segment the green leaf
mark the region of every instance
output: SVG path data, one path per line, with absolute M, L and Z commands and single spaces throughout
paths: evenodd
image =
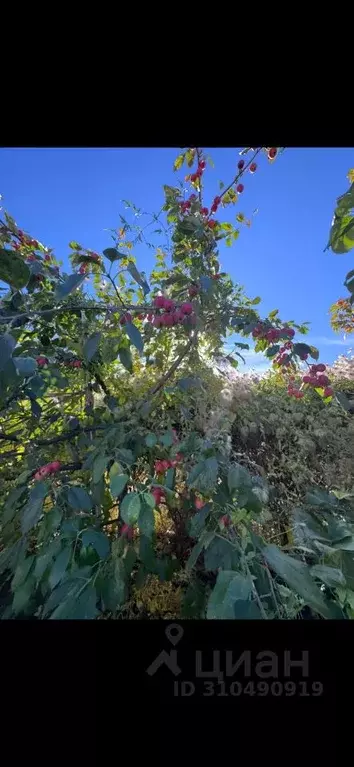
M 238 551 L 227 538 L 224 538 L 220 537 L 215 537 L 206 550 L 204 556 L 204 562 L 205 570 L 210 571 L 214 571 L 220 568 L 224 570 L 230 570 L 238 568 L 240 556 Z
M 155 434 L 151 433 L 150 433 L 146 435 L 145 439 L 145 443 L 147 447 L 152 448 L 157 444 L 157 438 Z
M 192 550 L 192 551 L 186 563 L 186 572 L 190 571 L 196 563 L 200 554 L 202 553 L 203 549 L 207 549 L 211 542 L 215 537 L 215 532 L 211 531 L 204 530 L 199 540 Z
M 105 455 L 98 455 L 95 459 L 93 465 L 93 472 L 92 476 L 94 485 L 98 483 L 104 474 L 106 469 L 109 458 Z
M 201 287 L 203 291 L 208 293 L 212 291 L 213 287 L 213 283 L 210 277 L 204 275 L 200 277 L 200 281 Z
M 108 555 L 110 551 L 110 542 L 107 536 L 102 532 L 91 529 L 84 531 L 82 535 L 82 542 L 85 547 L 90 545 L 94 548 L 98 555 L 101 559 L 105 559 Z
M 83 354 L 86 360 L 89 361 L 94 357 L 98 349 L 101 337 L 101 332 L 96 332 L 89 337 L 86 341 L 83 348 Z
M 0 336 L 0 371 L 4 370 L 5 367 L 8 361 L 11 357 L 14 349 L 16 345 L 16 340 L 9 334 L 5 333 L 4 335 Z
M 172 446 L 174 441 L 173 433 L 171 432 L 166 432 L 161 436 L 160 441 L 167 448 Z
M 132 356 L 129 348 L 123 348 L 119 350 L 119 358 L 124 367 L 132 374 L 133 368 Z
M 113 262 L 122 258 L 126 257 L 124 253 L 120 253 L 116 248 L 108 248 L 104 250 L 103 251 L 103 255 L 107 258 L 113 263 Z
M 34 555 L 32 555 L 20 561 L 16 569 L 11 585 L 12 591 L 15 591 L 27 578 L 29 574 L 35 559 Z
M 129 475 L 125 474 L 117 474 L 110 477 L 110 486 L 111 494 L 116 497 L 120 495 L 124 489 L 129 479 Z
M 28 357 L 13 357 L 13 361 L 19 373 L 24 376 L 32 376 L 36 372 L 37 368 L 37 364 L 34 358 Z
M 135 524 L 138 520 L 139 515 L 141 506 L 141 503 L 139 494 L 135 492 L 131 492 L 126 495 L 120 505 L 120 514 L 125 523 L 131 526 Z
M 207 492 L 213 489 L 216 483 L 218 476 L 218 460 L 213 456 L 198 463 L 192 470 L 189 475 L 187 482 L 188 486 L 199 490 L 202 492 Z
M 320 590 L 314 582 L 309 569 L 306 565 L 284 553 L 274 544 L 269 544 L 263 550 L 263 555 L 269 565 L 295 592 L 301 596 L 310 607 L 324 617 L 329 618 L 331 617 L 329 608 L 324 599 Z
M 97 595 L 96 590 L 92 585 L 88 585 L 79 595 L 72 595 L 64 602 L 59 605 L 50 617 L 51 620 L 62 619 L 75 619 L 79 620 L 86 619 L 95 619 L 99 613 L 96 606 L 97 600 Z
M 339 569 L 324 565 L 316 565 L 311 568 L 310 572 L 312 576 L 319 579 L 324 583 L 330 587 L 345 586 L 346 581 L 344 576 L 341 570 Z
M 195 376 L 189 376 L 179 380 L 177 386 L 183 391 L 188 391 L 193 388 L 198 388 L 198 389 L 202 388 L 202 383 L 200 378 Z
M 70 241 L 69 243 L 69 247 L 73 250 L 82 250 L 82 248 L 80 244 L 78 242 L 74 241 Z
M 30 278 L 31 274 L 29 267 L 25 264 L 24 260 L 17 255 L 15 251 L 9 250 L 4 248 L 0 248 L 0 280 L 18 289 L 24 288 L 27 284 Z
M 319 354 L 318 350 L 314 347 L 304 343 L 300 342 L 294 344 L 293 349 L 294 354 L 301 356 L 307 354 L 308 354 L 314 359 L 318 359 Z
M 133 324 L 129 322 L 124 325 L 124 328 L 131 341 L 140 353 L 143 351 L 144 345 L 143 339 L 140 332 L 137 327 Z
M 31 491 L 28 501 L 24 507 L 23 510 L 21 525 L 22 533 L 25 534 L 29 532 L 37 523 L 42 515 L 43 507 L 43 502 L 49 491 L 49 487 L 48 483 L 42 482 L 38 482 Z
M 269 358 L 270 358 L 274 356 L 278 353 L 280 349 L 280 345 L 278 344 L 276 344 L 269 347 L 268 348 L 265 353 L 265 356 Z
M 52 590 L 57 586 L 62 579 L 65 573 L 71 558 L 72 550 L 71 546 L 66 546 L 58 555 L 55 560 L 48 579 L 49 585 Z
M 263 619 L 259 608 L 256 602 L 249 600 L 245 601 L 237 599 L 234 604 L 234 618 L 238 620 L 256 620 Z
M 128 270 L 131 275 L 136 282 L 142 287 L 144 294 L 145 295 L 150 292 L 150 288 L 148 284 L 144 278 L 142 276 L 134 264 L 130 263 L 128 267 Z
M 139 529 L 142 535 L 143 535 L 150 540 L 154 532 L 155 522 L 154 512 L 150 504 L 146 502 L 145 494 L 142 498 L 141 508 L 139 513 L 138 524 Z
M 80 510 L 89 512 L 92 508 L 93 502 L 89 494 L 83 487 L 73 485 L 69 487 L 68 494 L 68 502 L 71 507 L 76 510 Z
M 252 591 L 252 583 L 251 579 L 233 571 L 227 571 L 225 570 L 218 573 L 217 581 L 208 601 L 207 614 L 207 619 L 233 619 L 235 616 L 235 603 L 239 600 L 244 601 L 250 598 Z
M 235 489 L 241 489 L 250 487 L 252 483 L 251 477 L 248 471 L 241 465 L 236 463 L 230 467 L 228 474 L 228 486 L 231 494 Z
M 57 285 L 55 292 L 55 296 L 57 299 L 61 299 L 67 296 L 81 286 L 85 279 L 85 275 L 78 274 L 74 273 L 69 276 L 64 282 Z
M 109 566 L 104 568 L 104 570 L 97 579 L 96 584 L 97 589 L 103 602 L 104 609 L 114 612 L 122 606 L 126 600 L 126 594 L 125 569 L 124 564 L 121 559 L 117 559 L 114 563 L 110 561 Z
M 251 301 L 251 305 L 258 305 L 261 301 L 261 297 L 258 296 L 256 297 Z

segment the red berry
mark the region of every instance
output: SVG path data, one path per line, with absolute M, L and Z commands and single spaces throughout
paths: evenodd
M 51 470 L 52 472 L 56 472 L 57 471 L 61 468 L 61 464 L 60 461 L 55 461 L 50 464 Z
M 166 313 L 168 314 L 164 314 L 161 319 L 162 320 L 162 324 L 167 327 L 172 327 L 175 323 L 174 319 L 174 315 L 171 313 Z
M 47 358 L 43 356 L 40 356 L 36 358 L 36 361 L 39 366 L 43 366 L 47 364 L 48 363 L 48 359 Z
M 317 373 L 318 368 L 316 364 L 312 365 L 310 369 L 310 373 L 313 375 Z
M 220 196 L 216 196 L 213 201 L 213 205 L 219 206 L 221 202 L 221 198 Z
M 312 379 L 313 378 L 309 375 L 305 375 L 302 380 L 305 384 L 310 384 Z
M 86 266 L 87 265 L 83 264 L 80 266 L 79 273 L 81 274 L 85 274 L 86 272 Z
M 203 160 L 202 159 L 199 163 L 199 168 L 202 170 L 204 170 L 206 166 L 206 162 Z
M 274 159 L 277 153 L 277 148 L 271 148 L 268 153 L 268 157 L 271 159 Z
M 165 300 L 164 296 L 160 295 L 154 298 L 153 303 L 156 308 L 164 308 L 165 304 Z
M 324 397 L 328 397 L 333 396 L 334 392 L 332 388 L 330 387 L 326 387 L 324 391 Z
M 32 254 L 28 256 L 27 259 L 28 262 L 32 262 L 36 261 L 36 257 Z
M 215 203 L 213 203 L 210 210 L 211 210 L 211 213 L 215 213 L 217 211 L 218 207 Z
M 127 323 L 131 323 L 132 319 L 131 313 L 127 312 L 121 317 L 120 322 L 120 324 L 123 325 Z
M 153 326 L 160 329 L 163 324 L 162 319 L 164 318 L 160 317 L 162 316 L 156 315 L 153 320 Z
M 201 509 L 204 507 L 205 503 L 201 498 L 196 498 L 195 503 L 195 505 L 196 509 L 200 510 Z
M 295 332 L 293 328 L 289 328 L 285 326 L 282 330 L 282 333 L 287 335 L 289 338 L 293 338 L 295 334 Z
M 193 310 L 193 308 L 192 304 L 188 303 L 183 303 L 181 306 L 181 311 L 184 315 L 188 315 L 192 314 Z
M 191 194 L 189 199 L 191 202 L 195 200 L 196 199 L 196 195 L 194 193 L 192 194 Z
M 241 194 L 242 193 L 244 189 L 244 185 L 242 184 L 238 184 L 236 188 L 236 191 Z
M 325 375 L 322 374 L 318 376 L 318 385 L 326 387 L 329 383 L 329 378 Z
M 245 161 L 244 160 L 240 160 L 238 163 L 238 169 L 241 170 L 242 170 L 245 164 Z
M 163 470 L 162 461 L 159 460 L 155 462 L 154 467 L 156 473 L 158 474 L 163 473 Z
M 255 173 L 256 169 L 257 169 L 257 165 L 256 163 L 252 163 L 249 168 L 250 172 L 251 173 Z
M 191 181 L 194 182 L 197 180 L 197 174 L 195 173 L 191 175 Z
M 166 298 L 164 301 L 164 309 L 167 311 L 173 311 L 175 307 L 175 304 L 173 300 L 171 299 Z
M 155 499 L 156 505 L 159 505 L 161 502 L 162 498 L 164 498 L 164 494 L 162 490 L 159 488 L 156 488 L 152 489 L 151 493 Z
M 175 457 L 175 459 L 179 462 L 183 461 L 183 455 L 181 453 L 177 453 Z
M 44 258 L 44 261 L 48 262 L 51 261 L 51 256 L 47 254 L 46 254 Z
M 163 472 L 167 471 L 170 467 L 170 461 L 165 459 L 166 460 L 161 461 L 161 467 Z
M 173 313 L 174 322 L 175 324 L 183 321 L 184 317 L 184 316 L 183 312 L 179 309 Z
M 125 537 L 129 540 L 132 540 L 134 536 L 134 531 L 132 527 L 126 524 L 123 524 L 121 531 L 121 535 Z
M 202 209 L 201 207 L 201 214 L 205 216 L 208 216 L 209 212 L 208 208 L 207 207 L 203 207 Z
M 299 399 L 299 398 L 303 398 L 304 396 L 304 392 L 302 391 L 297 391 L 295 396 Z
M 140 321 L 141 320 L 145 319 L 145 314 L 141 313 L 142 314 L 138 314 L 137 317 Z
M 220 520 L 220 522 L 224 527 L 228 527 L 230 524 L 230 520 L 228 516 L 227 515 L 223 515 Z
M 218 223 L 214 220 L 209 220 L 207 223 L 210 228 L 213 229 L 217 224 Z
M 326 369 L 326 365 L 322 364 L 324 363 L 320 363 L 316 366 L 313 366 L 317 368 L 317 372 L 321 372 L 321 373 L 325 371 Z

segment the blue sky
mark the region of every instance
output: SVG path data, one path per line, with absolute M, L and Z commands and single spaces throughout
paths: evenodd
M 311 322 L 310 340 L 320 348 L 321 361 L 331 362 L 353 344 L 330 330 L 328 310 L 331 303 L 345 293 L 343 282 L 345 275 L 353 265 L 351 255 L 335 255 L 324 251 L 336 198 L 348 188 L 347 173 L 354 164 L 354 150 L 349 148 L 289 148 L 272 165 L 262 156 L 256 173 L 245 177 L 245 189 L 236 208 L 229 208 L 217 217 L 222 220 L 235 220 L 235 214 L 240 211 L 249 216 L 258 208 L 250 229 L 244 227 L 238 240 L 232 248 L 221 247 L 222 268 L 243 285 L 250 296 L 261 295 L 260 312 L 264 314 L 277 307 L 282 318 Z M 119 226 L 118 212 L 125 213 L 121 200 L 125 198 L 150 211 L 158 211 L 163 203 L 163 183 L 174 184 L 173 162 L 179 149 L 45 149 L 0 149 L 0 192 L 3 196 L 2 204 L 14 217 L 18 225 L 47 245 L 51 246 L 67 268 L 69 251 L 67 243 L 73 239 L 99 252 L 110 244 L 109 233 L 103 230 Z M 235 148 L 206 149 L 214 160 L 215 168 L 208 168 L 205 178 L 205 203 L 209 206 L 212 197 L 218 193 L 218 181 L 230 182 L 240 156 Z M 136 253 L 139 267 L 149 273 L 153 263 L 152 252 L 141 246 Z M 256 364 L 250 353 L 249 364 Z

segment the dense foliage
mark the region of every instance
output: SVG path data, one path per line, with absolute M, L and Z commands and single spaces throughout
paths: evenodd
M 337 199 L 337 205 L 335 209 L 331 227 L 329 241 L 327 245 L 326 250 L 330 248 L 335 254 L 345 254 L 354 248 L 354 169 L 351 169 L 348 174 L 348 179 L 351 185 L 349 189 Z M 350 270 L 346 276 L 344 284 L 350 295 L 347 297 L 338 299 L 330 308 L 331 316 L 331 324 L 334 330 L 339 331 L 343 331 L 348 334 L 354 332 L 354 313 L 353 309 L 354 299 L 354 270 Z
M 339 468 L 332 484 L 313 457 L 317 445 L 323 449 L 325 465 L 335 462 L 343 428 L 351 432 L 348 406 L 345 411 L 315 348 L 293 338 L 308 333 L 307 325 L 281 321 L 275 309 L 263 320 L 256 310 L 261 298 L 249 299 L 220 267 L 217 244 L 233 245 L 240 233 L 232 223 L 217 220 L 217 212 L 239 204 L 244 187 L 265 157 L 272 163 L 282 151 L 276 147 L 241 151 L 230 185 L 222 184 L 211 204 L 203 198 L 203 179 L 208 161 L 201 149 L 186 149 L 175 161 L 175 172 L 186 166 L 188 175 L 177 186 L 164 186 L 165 201 L 161 212 L 142 226 L 143 213 L 130 203 L 134 225 L 121 216 L 121 227 L 111 232 L 112 244 L 100 255 L 74 241 L 70 242 L 72 274 L 63 273 L 53 252 L 21 230 L 6 212 L 0 224 L 0 279 L 8 285 L 0 305 L 0 364 L 1 526 L 0 577 L 2 618 L 80 618 L 129 617 L 149 615 L 219 618 L 294 618 L 306 605 L 317 618 L 351 618 L 354 610 L 354 572 L 350 466 L 338 493 Z M 216 372 L 225 361 L 236 369 L 249 335 L 273 363 L 272 385 L 265 382 L 233 419 L 221 375 Z M 149 278 L 137 268 L 134 254 L 140 243 L 147 243 L 156 253 L 156 264 Z M 289 494 L 279 513 L 279 472 Z M 326 481 L 327 489 L 305 491 L 305 484 Z M 224 338 L 234 339 L 234 351 L 224 358 Z M 160 241 L 158 246 L 147 240 L 150 225 Z M 239 225 L 251 224 L 242 212 L 235 213 Z M 265 443 L 263 466 L 256 447 Z M 283 536 L 287 525 L 292 526 L 292 539 Z M 291 501 L 301 497 L 302 505 L 291 509 Z M 305 432 L 299 440 L 299 423 Z

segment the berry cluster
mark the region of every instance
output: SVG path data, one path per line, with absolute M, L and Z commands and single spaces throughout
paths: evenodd
M 197 171 L 191 175 L 190 179 L 193 183 L 202 176 L 206 166 L 206 162 L 204 160 L 200 160 L 198 164 Z
M 328 397 L 333 395 L 333 389 L 329 385 L 330 381 L 327 375 L 324 374 L 326 366 L 322 363 L 316 365 L 312 365 L 310 369 L 310 374 L 304 375 L 302 380 L 304 384 L 311 386 L 315 388 L 324 388 L 324 397 Z
M 195 194 L 191 194 L 188 200 L 185 201 L 180 203 L 180 208 L 182 213 L 184 214 L 188 211 L 190 210 L 192 203 L 196 200 L 196 196 Z
M 36 480 L 41 480 L 50 475 L 58 471 L 61 467 L 61 463 L 58 461 L 54 461 L 42 467 L 35 473 L 34 478 Z
M 48 364 L 48 360 L 47 358 L 43 356 L 40 356 L 36 358 L 37 365 L 40 367 L 42 367 Z
M 290 383 L 288 387 L 287 391 L 290 396 L 294 396 L 295 398 L 299 399 L 304 397 L 304 392 L 299 390 Z
M 77 359 L 78 360 L 68 360 L 64 362 L 64 365 L 68 367 L 71 367 L 78 368 L 82 367 L 82 361 Z
M 289 327 L 285 326 L 281 328 L 270 328 L 265 323 L 260 323 L 253 329 L 252 334 L 253 338 L 265 339 L 272 342 L 277 340 L 281 337 L 287 337 L 290 339 L 294 337 L 295 333 L 294 329 Z
M 177 324 L 181 324 L 188 315 L 195 320 L 195 316 L 193 313 L 193 307 L 191 303 L 187 302 L 183 303 L 177 310 L 173 300 L 160 295 L 155 297 L 153 302 L 155 307 L 162 310 L 163 314 L 154 315 L 153 324 L 155 328 L 165 327 L 171 327 Z
M 154 468 L 156 474 L 163 474 L 170 468 L 175 468 L 183 460 L 183 456 L 178 452 L 173 460 L 166 459 L 160 460 L 155 461 Z
M 18 236 L 22 245 L 26 245 L 32 247 L 37 250 L 39 247 L 38 241 L 34 239 L 28 238 L 27 238 L 22 230 L 18 230 Z M 20 248 L 15 248 L 18 249 Z

